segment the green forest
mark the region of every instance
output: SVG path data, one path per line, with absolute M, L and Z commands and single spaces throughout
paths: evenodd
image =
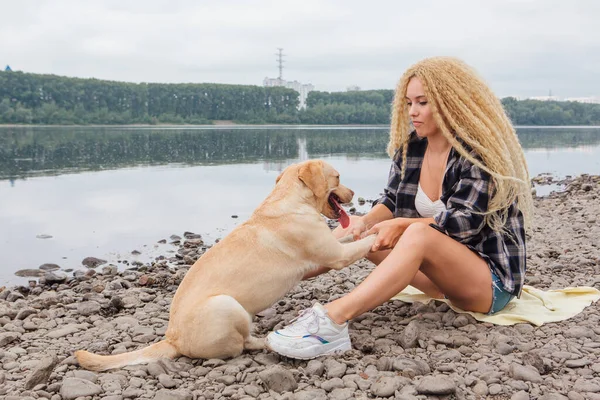
M 294 90 L 281 87 L 271 87 L 199 83 L 166 84 L 158 83 L 133 83 L 63 77 L 54 75 L 33 74 L 16 71 L 0 71 L 0 124 L 82 125 L 171 124 L 211 124 L 215 121 L 229 121 L 242 124 L 320 124 L 324 125 L 365 124 L 372 125 L 389 124 L 393 90 L 379 90 L 340 92 L 309 92 L 306 108 L 298 110 L 299 94 Z M 508 97 L 501 100 L 514 125 L 600 125 L 600 104 L 586 104 L 575 102 L 520 100 Z

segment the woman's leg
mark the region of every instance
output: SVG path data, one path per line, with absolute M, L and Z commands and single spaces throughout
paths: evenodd
M 290 325 L 270 333 L 266 339 L 267 347 L 283 355 L 294 358 L 307 359 L 339 351 L 345 351 L 351 348 L 347 321 L 384 303 L 411 283 L 432 296 L 443 293 L 457 306 L 466 310 L 486 312 L 490 309 L 492 302 L 492 276 L 485 261 L 465 246 L 424 223 L 414 223 L 407 228 L 393 249 L 387 252 L 376 252 L 370 258 L 378 265 L 361 284 L 348 294 L 330 303 L 324 307 L 317 302 L 312 308 L 303 311 Z
M 492 280 L 491 273 L 486 262 L 467 247 L 424 223 L 414 223 L 408 227 L 396 245 L 363 282 L 348 294 L 326 305 L 329 316 L 335 323 L 343 323 L 382 304 L 401 291 L 415 279 L 428 287 L 429 292 L 434 291 L 436 287 L 449 298 L 452 303 L 465 310 L 488 313 L 492 303 Z M 418 275 L 419 271 L 423 273 L 425 277 Z M 428 278 L 432 286 L 423 278 Z
M 418 289 L 432 298 L 443 298 L 443 294 L 437 286 L 422 272 L 418 271 L 410 283 L 410 285 Z M 392 250 L 383 250 L 374 253 L 370 253 L 367 257 L 368 260 L 372 262 L 376 265 L 378 265 L 390 254 Z

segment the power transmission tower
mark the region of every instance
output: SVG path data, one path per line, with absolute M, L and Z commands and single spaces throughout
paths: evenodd
M 278 53 L 274 54 L 277 56 L 277 60 L 278 64 L 279 74 L 278 78 L 279 80 L 283 80 L 283 63 L 284 63 L 283 59 L 284 55 L 283 52 L 283 48 L 276 48 L 278 49 Z

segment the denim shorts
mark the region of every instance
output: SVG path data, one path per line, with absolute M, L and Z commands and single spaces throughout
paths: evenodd
M 499 277 L 493 272 L 491 272 L 492 276 L 492 297 L 492 304 L 490 310 L 486 315 L 492 315 L 502 310 L 515 296 L 509 292 L 505 290 Z

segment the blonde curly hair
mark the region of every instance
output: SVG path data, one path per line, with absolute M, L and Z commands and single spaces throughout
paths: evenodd
M 502 231 L 506 223 L 508 208 L 516 199 L 523 214 L 526 228 L 530 226 L 533 210 L 533 204 L 529 174 L 524 154 L 515 131 L 501 103 L 484 81 L 473 69 L 459 59 L 448 57 L 433 57 L 422 60 L 410 67 L 402 76 L 397 86 L 393 103 L 390 137 L 387 150 L 392 158 L 398 149 L 402 149 L 402 178 L 406 171 L 407 146 L 411 130 L 409 113 L 405 98 L 409 81 L 414 77 L 419 79 L 423 87 L 435 121 L 444 136 L 458 153 L 472 163 L 491 175 L 493 188 L 484 221 L 495 231 Z M 474 150 L 481 160 L 474 157 L 460 142 L 457 137 Z

